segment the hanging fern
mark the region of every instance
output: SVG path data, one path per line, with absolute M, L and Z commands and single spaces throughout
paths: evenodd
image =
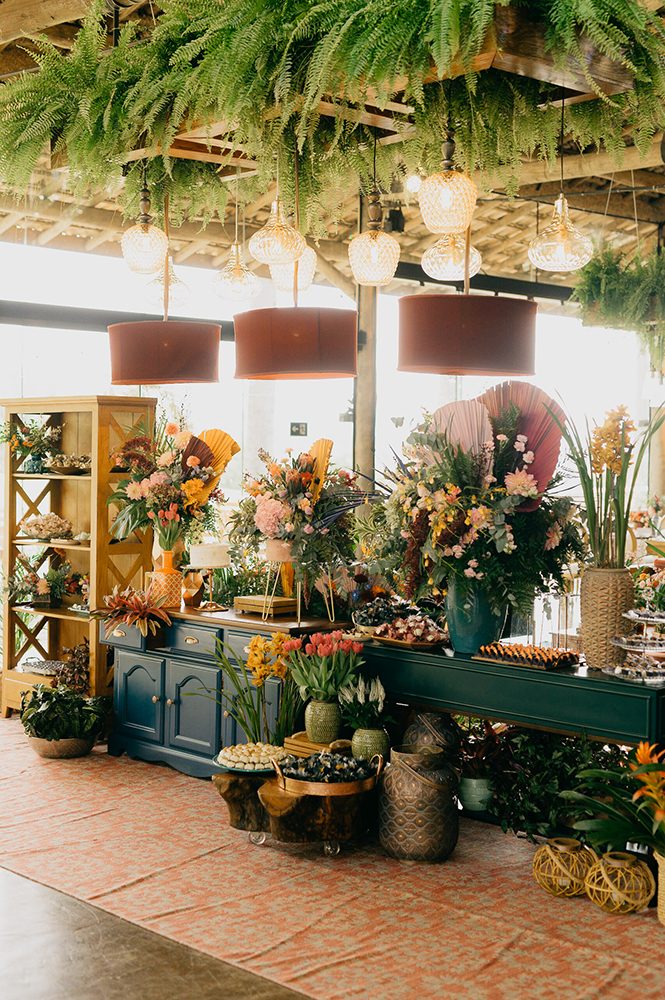
M 301 225 L 315 232 L 321 215 L 334 216 L 356 185 L 370 183 L 374 130 L 359 121 L 357 109 L 369 100 L 380 107 L 397 93 L 416 108 L 412 118 L 396 119 L 396 128 L 416 126 L 416 135 L 405 142 L 378 147 L 377 173 L 384 187 L 398 169 L 437 169 L 442 138 L 449 121 L 455 130 L 458 162 L 469 170 L 480 170 L 516 190 L 523 156 L 555 157 L 560 111 L 548 101 L 557 94 L 550 84 L 495 70 L 474 72 L 471 68 L 491 29 L 496 8 L 508 0 L 328 0 L 163 0 L 164 11 L 149 39 L 139 39 L 131 23 L 121 29 L 118 47 L 106 54 L 105 0 L 96 0 L 70 54 L 63 55 L 46 40 L 38 44 L 39 72 L 14 79 L 0 90 L 0 176 L 19 196 L 28 188 L 31 173 L 47 146 L 67 160 L 77 194 L 118 181 L 127 152 L 139 146 L 151 150 L 146 177 L 156 193 L 169 194 L 176 214 L 207 217 L 224 208 L 227 193 L 215 165 L 172 159 L 165 153 L 179 129 L 196 122 L 227 122 L 229 140 L 258 161 L 258 175 L 241 186 L 246 200 L 268 187 L 278 157 L 286 202 L 294 204 L 293 162 L 296 143 L 300 153 Z M 579 36 L 585 32 L 603 54 L 622 63 L 635 75 L 633 91 L 577 104 L 566 109 L 566 129 L 582 149 L 603 146 L 619 159 L 627 132 L 642 151 L 665 122 L 665 37 L 660 20 L 636 0 L 520 0 L 528 15 L 545 27 L 546 42 L 558 63 L 587 74 Z M 129 214 L 135 214 L 144 163 L 130 163 L 124 201 Z M 336 106 L 334 118 L 319 113 L 322 98 Z M 430 83 L 432 68 L 440 75 L 458 73 L 452 80 Z

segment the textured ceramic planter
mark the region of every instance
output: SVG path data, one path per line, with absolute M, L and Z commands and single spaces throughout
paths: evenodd
M 162 568 L 153 571 L 149 588 L 152 598 L 166 598 L 161 606 L 165 609 L 180 609 L 182 601 L 182 574 L 173 568 L 173 552 L 162 550 Z
M 460 801 L 466 810 L 471 811 L 485 811 L 493 796 L 493 791 L 491 780 L 487 778 L 462 778 L 459 783 L 458 794 Z
M 498 615 L 494 613 L 482 590 L 472 590 L 464 594 L 460 593 L 459 583 L 455 577 L 451 576 L 448 582 L 448 590 L 445 598 L 446 618 L 452 644 L 455 651 L 469 655 L 475 654 L 480 646 L 497 641 L 501 636 L 506 619 L 507 607 Z
M 390 739 L 384 728 L 358 728 L 354 733 L 352 739 L 352 753 L 355 758 L 360 758 L 369 759 L 376 754 L 381 754 L 385 760 L 387 758 L 390 748 Z
M 91 752 L 95 742 L 95 738 L 89 739 L 71 738 L 56 740 L 49 740 L 28 736 L 28 742 L 32 750 L 41 757 L 52 759 L 62 759 L 86 756 Z
M 607 666 L 620 664 L 625 659 L 625 652 L 610 642 L 613 637 L 624 633 L 626 622 L 622 615 L 634 605 L 634 586 L 633 579 L 628 569 L 609 569 L 589 567 L 584 572 L 581 583 L 581 630 L 583 651 L 588 666 L 594 669 L 601 669 Z
M 271 538 L 266 538 L 265 549 L 266 558 L 269 562 L 286 563 L 291 562 L 292 558 L 291 551 L 291 542 L 279 539 Z
M 308 740 L 314 743 L 328 744 L 337 739 L 341 728 L 341 712 L 337 702 L 328 702 L 313 700 L 307 704 L 305 711 L 305 726 Z

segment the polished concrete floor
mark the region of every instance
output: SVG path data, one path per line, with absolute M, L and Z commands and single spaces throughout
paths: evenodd
M 305 1000 L 302 995 L 172 941 L 61 893 L 0 868 L 0 1000 Z

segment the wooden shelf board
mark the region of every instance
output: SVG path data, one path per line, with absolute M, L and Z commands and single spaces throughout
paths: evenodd
M 74 481 L 91 482 L 92 478 L 91 473 L 78 475 L 58 474 L 27 474 L 18 472 L 13 474 L 13 478 L 27 480 L 48 480 L 57 481 L 61 480 Z
M 19 545 L 32 545 L 30 544 L 45 546 L 53 548 L 67 548 L 73 550 L 91 551 L 91 545 L 75 544 L 68 542 L 55 539 L 48 541 L 26 538 L 16 538 L 12 540 L 12 544 Z
M 12 609 L 16 612 L 23 612 L 35 616 L 67 620 L 76 620 L 87 625 L 91 620 L 88 616 L 75 612 L 65 606 L 58 608 L 43 607 L 28 605 L 12 605 Z

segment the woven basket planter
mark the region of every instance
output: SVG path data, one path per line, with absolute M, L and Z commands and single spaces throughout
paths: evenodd
M 28 736 L 28 742 L 32 750 L 43 758 L 58 759 L 65 759 L 85 756 L 90 754 L 96 739 L 68 738 L 57 740 L 49 740 Z
M 610 569 L 589 567 L 585 570 L 581 584 L 581 629 L 583 649 L 588 666 L 594 669 L 620 664 L 625 657 L 625 652 L 610 643 L 613 636 L 626 633 L 626 620 L 621 616 L 634 605 L 634 586 L 633 579 L 628 569 Z

